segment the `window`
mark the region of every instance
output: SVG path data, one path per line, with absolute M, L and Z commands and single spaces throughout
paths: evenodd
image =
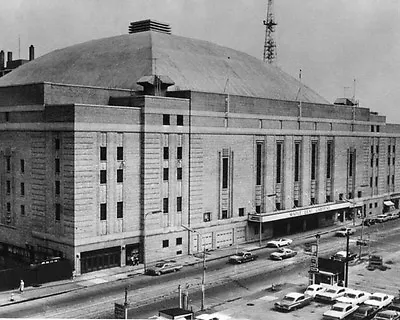
M 392 161 L 392 165 L 395 165 L 395 158 L 393 157 Z
M 228 187 L 228 178 L 229 166 L 228 162 L 229 160 L 227 157 L 223 157 L 222 160 L 222 187 L 223 189 L 227 189 Z
M 331 195 L 326 195 L 326 202 L 331 202 Z
M 123 202 L 121 201 L 122 202 L 117 202 L 117 218 L 123 218 Z
M 262 169 L 262 145 L 261 143 L 257 143 L 256 148 L 256 185 L 261 185 Z
M 281 203 L 277 202 L 276 201 L 275 208 L 276 206 L 276 210 L 281 210 Z
M 60 159 L 55 159 L 55 171 L 56 173 L 60 173 Z
M 239 217 L 240 217 L 244 216 L 245 210 L 245 208 L 239 208 L 239 214 L 238 212 Z
M 181 197 L 177 197 L 177 212 L 182 212 L 182 197 L 180 196 Z
M 205 212 L 203 216 L 203 220 L 204 222 L 208 222 L 211 221 L 211 213 L 209 212 Z
M 100 170 L 100 184 L 106 184 L 107 180 L 107 171 L 105 170 Z
M 379 145 L 377 145 L 376 148 L 376 153 L 379 153 Z
M 353 198 L 353 194 L 354 193 L 350 192 L 348 194 L 348 199 L 352 199 Z
M 162 243 L 162 247 L 165 248 L 169 247 L 169 240 L 163 240 Z
M 373 204 L 371 202 L 369 205 L 369 208 L 372 208 L 373 206 Z
M 393 145 L 392 148 L 392 152 L 395 153 L 395 145 Z
M 163 213 L 168 213 L 169 205 L 169 199 L 167 198 L 163 198 Z
M 373 179 L 374 178 L 370 177 L 370 187 L 372 187 L 373 183 Z
M 163 125 L 170 125 L 170 115 L 168 114 L 163 114 Z
M 55 193 L 56 195 L 60 195 L 60 181 L 55 181 Z
M 20 184 L 20 195 L 23 196 L 25 195 L 25 185 L 22 181 Z
M 228 211 L 226 210 L 222 210 L 221 215 L 221 219 L 227 219 L 228 217 Z
M 355 153 L 351 152 L 349 154 L 349 177 L 352 177 L 353 176 L 354 160 L 355 160 L 354 158 L 354 154 Z
M 182 180 L 182 168 L 177 168 L 177 180 Z
M 117 169 L 117 183 L 122 183 L 123 181 L 123 169 Z
M 374 147 L 375 146 L 371 145 L 371 154 L 375 153 L 374 152 Z
M 378 207 L 378 203 L 376 201 L 375 204 L 375 208 Z
M 182 147 L 177 147 L 177 158 L 178 160 L 182 160 Z
M 380 165 L 379 164 L 379 160 L 380 159 L 376 158 L 376 166 Z
M 261 206 L 260 205 L 256 205 L 256 209 L 255 207 L 256 213 L 261 213 Z
M 391 178 L 392 179 L 392 183 L 394 186 L 395 181 L 395 177 L 393 174 Z
M 371 156 L 370 162 L 370 166 L 373 167 L 373 158 Z
M 61 205 L 58 203 L 56 203 L 55 206 L 55 219 L 58 221 L 60 221 L 61 215 Z
M 282 163 L 282 143 L 280 142 L 279 141 L 276 145 L 277 154 L 276 155 L 276 183 L 281 183 L 282 167 L 281 169 Z
M 388 146 L 388 154 L 390 154 L 391 150 L 391 146 L 389 144 Z
M 183 115 L 177 115 L 177 126 L 183 126 L 183 124 L 184 120 Z
M 55 150 L 60 150 L 60 139 L 56 138 L 55 141 Z
M 123 147 L 117 147 L 117 160 L 123 160 Z
M 371 125 L 371 132 L 372 132 L 376 131 L 374 129 L 374 125 Z
M 11 159 L 10 157 L 6 157 L 6 171 L 9 172 L 11 171 Z
M 310 199 L 310 205 L 315 205 L 315 199 L 316 198 L 312 197 Z
M 164 147 L 163 150 L 163 158 L 164 160 L 168 160 L 169 158 L 169 149 L 168 147 Z
M 376 127 L 376 132 L 380 132 L 380 126 L 378 124 Z
M 363 197 L 362 196 L 362 191 L 358 191 L 357 196 L 359 198 Z
M 8 180 L 6 182 L 6 193 L 9 194 L 11 193 L 11 182 L 12 181 Z
M 387 183 L 389 186 L 390 182 L 390 175 L 387 175 Z
M 317 163 L 317 142 L 312 142 L 311 149 L 311 180 L 315 180 L 316 179 Z
M 300 180 L 300 143 L 295 143 L 294 161 L 294 181 L 297 182 Z
M 23 173 L 25 172 L 25 164 L 24 159 L 21 159 L 20 162 L 20 172 Z
M 299 200 L 295 199 L 293 203 L 293 207 L 295 208 L 299 207 Z
M 375 186 L 378 186 L 378 177 L 375 177 Z
M 177 252 L 176 250 L 176 255 L 182 255 L 182 250 L 178 250 Z
M 343 193 L 340 193 L 339 196 L 339 200 L 343 200 Z
M 388 166 L 390 166 L 391 160 L 390 156 L 389 158 L 388 156 L 387 161 Z
M 106 203 L 101 203 L 100 206 L 100 220 L 106 220 L 107 218 L 107 207 Z
M 164 181 L 168 181 L 169 173 L 169 169 L 167 168 L 163 168 L 163 179 Z
M 11 212 L 11 203 L 9 202 L 8 201 L 6 205 L 7 209 L 7 212 Z
M 9 112 L 5 112 L 5 121 L 8 122 L 9 120 Z
M 182 237 L 178 237 L 177 239 L 176 237 L 176 245 L 182 245 Z
M 21 205 L 20 207 L 20 211 L 21 215 L 25 215 L 25 205 Z
M 100 161 L 106 161 L 107 159 L 107 148 L 105 147 L 100 147 Z

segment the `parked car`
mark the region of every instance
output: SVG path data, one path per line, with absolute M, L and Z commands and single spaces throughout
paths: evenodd
M 270 258 L 273 260 L 282 260 L 284 259 L 293 257 L 297 255 L 297 252 L 291 249 L 287 248 L 280 248 L 279 250 L 270 254 Z
M 181 270 L 183 266 L 179 264 L 174 261 L 170 261 L 166 262 L 159 262 L 157 263 L 153 266 L 146 269 L 146 274 L 153 275 L 159 275 L 167 273 L 174 272 Z
M 338 252 L 331 256 L 332 261 L 333 260 L 336 260 L 344 262 L 346 261 L 347 253 L 346 251 L 338 251 Z M 348 261 L 349 261 L 353 260 L 357 258 L 357 254 L 352 252 L 349 252 Z
M 315 296 L 315 300 L 322 302 L 331 303 L 335 301 L 337 299 L 345 294 L 346 290 L 346 288 L 338 286 L 329 286 L 325 292 L 319 293 Z
M 376 222 L 377 221 L 373 218 L 367 218 L 366 220 L 365 218 L 363 222 L 364 226 L 370 226 L 375 224 Z
M 387 213 L 388 220 L 393 220 L 399 218 L 399 211 L 397 210 L 395 211 L 387 212 L 386 215 Z
M 253 254 L 250 252 L 238 252 L 238 253 L 229 257 L 229 263 L 236 264 L 240 264 L 242 263 L 256 260 L 258 257 L 257 255 Z
M 376 222 L 381 223 L 385 222 L 389 220 L 389 218 L 387 214 L 381 214 L 376 217 Z
M 400 302 L 399 300 L 395 298 L 392 302 L 387 308 L 387 310 L 391 310 L 396 311 L 400 313 Z
M 373 318 L 378 311 L 379 309 L 376 307 L 363 304 L 359 306 L 359 307 L 352 315 L 351 320 L 369 320 Z
M 347 233 L 350 235 L 354 234 L 355 232 L 355 230 L 351 228 L 349 228 L 343 227 L 345 228 L 341 228 L 341 229 L 336 231 L 335 236 L 344 237 L 345 237 Z
M 280 311 L 291 311 L 305 306 L 306 305 L 310 304 L 312 298 L 303 294 L 295 292 L 291 292 L 287 294 L 281 299 L 281 301 L 275 303 L 274 305 L 275 309 L 279 310 Z
M 390 310 L 383 310 L 385 311 L 381 311 L 376 314 L 373 319 L 376 320 L 396 320 L 400 319 L 400 313 L 396 311 Z
M 305 295 L 310 297 L 315 298 L 316 294 L 324 292 L 327 289 L 326 286 L 323 286 L 319 284 L 312 284 L 311 286 L 310 284 L 304 292 Z
M 277 248 L 290 245 L 294 241 L 291 239 L 286 238 L 282 238 L 280 239 L 274 240 L 267 242 L 267 247 L 275 247 Z
M 369 299 L 370 295 L 369 293 L 357 290 L 348 289 L 346 293 L 341 297 L 337 298 L 337 302 L 344 303 L 353 304 L 351 305 L 356 305 L 360 304 Z
M 377 293 L 373 293 L 368 300 L 364 301 L 364 304 L 378 307 L 380 309 L 387 306 L 393 301 L 394 297 L 393 295 L 389 295 L 384 293 L 375 292 Z
M 326 319 L 343 319 L 347 317 L 358 309 L 358 305 L 354 305 L 343 303 L 337 303 L 333 305 L 331 309 L 323 313 L 323 318 Z

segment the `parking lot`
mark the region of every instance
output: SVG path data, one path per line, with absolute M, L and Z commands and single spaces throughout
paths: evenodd
M 307 319 L 311 320 L 323 318 L 323 313 L 330 309 L 331 305 L 321 303 L 313 301 L 308 306 L 286 313 L 275 311 L 273 307 L 275 302 L 282 298 L 287 292 L 304 292 L 309 280 L 305 271 L 302 277 L 290 277 L 286 283 L 282 283 L 278 286 L 276 291 L 266 290 L 258 293 L 223 306 L 220 310 L 214 310 L 216 311 L 213 315 L 220 319 L 249 319 L 253 320 L 260 319 Z M 400 286 L 400 258 L 397 246 L 392 247 L 389 245 L 383 250 L 379 248 L 379 254 L 383 256 L 384 265 L 388 268 L 384 271 L 378 269 L 371 271 L 367 269 L 368 261 L 366 260 L 353 262 L 349 269 L 349 288 L 361 290 L 372 293 L 377 292 L 387 293 L 398 297 Z

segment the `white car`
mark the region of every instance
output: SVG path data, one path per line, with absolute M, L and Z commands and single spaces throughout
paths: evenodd
M 347 228 L 345 227 L 343 228 L 339 229 L 341 230 L 336 231 L 335 235 L 338 236 L 344 237 L 348 234 L 351 235 L 355 233 L 355 230 L 351 228 Z
M 393 295 L 390 295 L 382 293 L 376 292 L 371 295 L 368 300 L 364 301 L 364 304 L 378 307 L 380 309 L 389 305 L 393 301 L 394 297 Z
M 349 304 L 356 305 L 360 304 L 369 299 L 370 295 L 369 293 L 357 290 L 354 290 L 348 289 L 345 294 L 341 297 L 340 296 L 337 300 L 338 303 L 345 303 Z
M 379 223 L 381 223 L 385 222 L 389 220 L 389 216 L 386 214 L 381 214 L 376 217 L 376 221 Z
M 358 306 L 344 303 L 337 303 L 333 305 L 331 309 L 323 313 L 323 319 L 343 319 L 345 318 L 354 312 L 358 309 Z
M 318 301 L 330 303 L 333 302 L 346 293 L 347 289 L 343 287 L 337 286 L 329 286 L 326 291 L 316 294 L 315 299 Z
M 290 245 L 294 241 L 291 239 L 286 238 L 283 238 L 279 239 L 270 241 L 267 243 L 267 247 L 277 247 L 277 248 Z
M 312 284 L 311 286 L 310 284 L 304 292 L 305 295 L 310 296 L 313 298 L 315 298 L 316 294 L 324 292 L 327 288 L 319 284 Z

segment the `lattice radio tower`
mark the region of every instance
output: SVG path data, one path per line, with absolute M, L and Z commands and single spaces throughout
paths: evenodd
M 268 0 L 267 10 L 266 15 L 266 20 L 262 21 L 265 26 L 265 36 L 263 62 L 273 63 L 276 58 L 277 54 L 276 49 L 276 45 L 273 34 L 275 30 L 275 26 L 278 24 L 275 21 L 273 9 L 273 0 Z

